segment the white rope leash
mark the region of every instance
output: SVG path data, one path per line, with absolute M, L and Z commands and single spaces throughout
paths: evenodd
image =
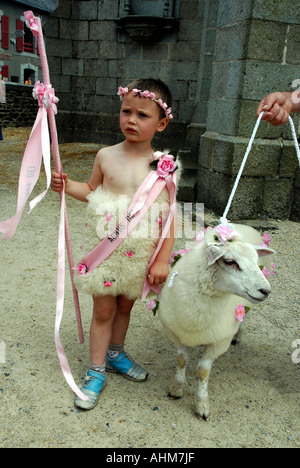
M 251 137 L 240 169 L 238 174 L 227 205 L 223 215 L 221 219 L 221 224 L 226 225 L 230 225 L 227 219 L 227 217 L 235 195 L 247 161 L 258 129 L 264 112 L 262 112 L 259 116 L 255 126 Z M 300 150 L 298 142 L 295 128 L 294 123 L 291 117 L 289 117 L 289 121 L 291 128 L 293 138 L 299 163 L 300 167 Z

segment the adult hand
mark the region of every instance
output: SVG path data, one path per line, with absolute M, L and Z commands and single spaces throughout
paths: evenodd
M 270 123 L 275 126 L 279 126 L 285 124 L 288 120 L 293 107 L 292 93 L 286 92 L 276 92 L 266 96 L 261 102 L 258 107 L 257 112 L 257 118 L 263 110 L 265 113 L 261 119 Z

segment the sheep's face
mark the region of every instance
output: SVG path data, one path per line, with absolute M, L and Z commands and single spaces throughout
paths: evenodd
M 275 254 L 271 249 L 256 247 L 249 244 L 238 242 L 227 242 L 224 246 L 218 245 L 210 245 L 207 249 L 208 266 L 214 269 L 214 287 L 217 291 L 233 294 L 246 299 L 250 302 L 255 304 L 263 301 L 267 299 L 271 291 L 271 287 L 261 270 L 260 266 L 259 257 Z

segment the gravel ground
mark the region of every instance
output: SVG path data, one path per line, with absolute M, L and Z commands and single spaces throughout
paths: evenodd
M 73 404 L 74 396 L 63 379 L 54 345 L 54 331 L 56 287 L 57 244 L 59 205 L 57 194 L 50 192 L 30 216 L 25 212 L 15 238 L 0 243 L 2 281 L 0 285 L 1 308 L 0 337 L 6 344 L 6 363 L 0 363 L 0 447 L 36 448 L 75 447 L 126 448 L 152 448 L 283 447 L 291 448 L 300 447 L 299 391 L 300 365 L 292 362 L 293 342 L 300 338 L 299 315 L 299 278 L 300 266 L 299 247 L 300 225 L 292 222 L 273 221 L 261 224 L 271 234 L 272 246 L 277 252 L 277 273 L 272 279 L 273 292 L 268 302 L 255 308 L 248 317 L 242 343 L 215 362 L 210 382 L 211 418 L 209 422 L 199 421 L 194 414 L 194 396 L 197 389 L 196 366 L 202 349 L 192 349 L 185 395 L 180 401 L 169 401 L 167 391 L 175 370 L 175 356 L 173 346 L 164 335 L 158 318 L 153 316 L 141 302 L 136 302 L 128 335 L 127 349 L 134 358 L 148 369 L 150 375 L 147 383 L 137 384 L 109 374 L 107 387 L 97 408 L 87 414 L 77 410 Z M 15 214 L 18 177 L 21 159 L 30 129 L 3 129 L 4 141 L 0 142 L 0 175 L 1 221 Z M 79 383 L 89 362 L 88 334 L 91 317 L 92 299 L 85 295 L 80 298 L 86 341 L 82 346 L 78 344 L 75 316 L 69 278 L 67 278 L 65 308 L 61 336 L 75 380 Z M 87 181 L 97 149 L 95 145 L 72 144 L 60 146 L 64 171 L 76 180 Z M 79 260 L 85 205 L 68 198 L 68 212 L 75 258 Z M 185 239 L 177 240 L 177 247 L 185 248 Z M 39 192 L 45 187 L 45 176 L 38 185 Z M 215 218 L 211 212 L 207 218 Z

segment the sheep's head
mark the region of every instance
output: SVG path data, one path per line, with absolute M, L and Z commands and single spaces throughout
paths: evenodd
M 250 244 L 234 241 L 236 242 L 228 242 L 223 245 L 214 244 L 207 247 L 206 253 L 208 261 L 208 267 L 214 269 L 214 287 L 217 291 L 233 294 L 246 299 L 250 302 L 255 304 L 263 301 L 268 298 L 272 288 L 259 267 L 259 257 L 264 257 L 275 253 L 273 250 L 262 247 L 256 247 Z

